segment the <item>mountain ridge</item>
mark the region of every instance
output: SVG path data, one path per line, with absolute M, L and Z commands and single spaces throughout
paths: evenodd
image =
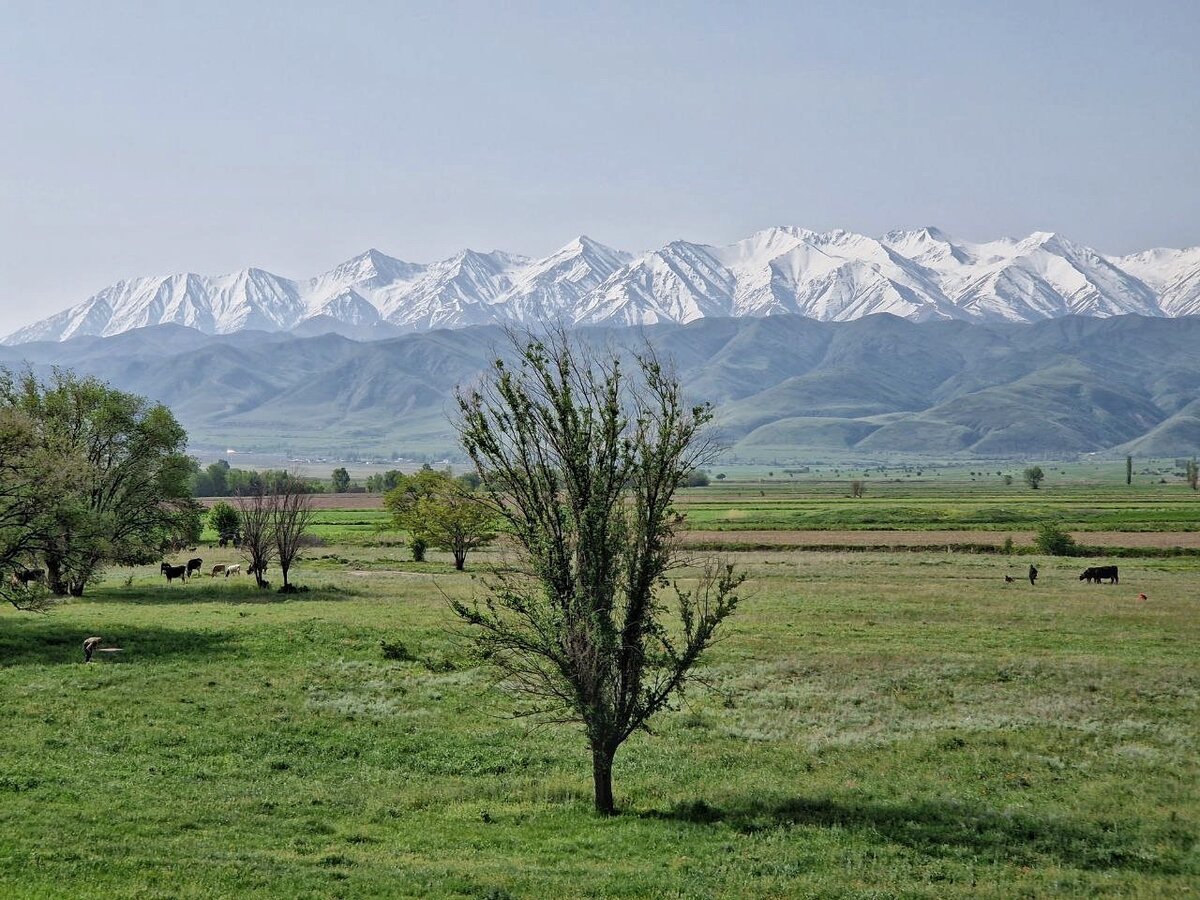
M 897 455 L 1026 458 L 1061 458 L 1089 453 L 1190 457 L 1200 449 L 1200 315 L 1170 319 L 1130 315 L 1107 317 L 1068 316 L 1026 324 L 936 320 L 920 323 L 881 313 L 846 322 L 823 322 L 790 314 L 764 318 L 707 317 L 685 324 L 581 327 L 575 335 L 598 350 L 635 347 L 645 341 L 674 366 L 690 400 L 712 402 L 723 441 L 741 458 L 889 458 Z M 507 345 L 503 327 L 491 325 L 417 332 L 380 340 L 358 341 L 331 332 L 307 337 L 285 332 L 246 331 L 214 336 L 169 323 L 114 335 L 0 347 L 0 365 L 48 374 L 56 364 L 88 373 L 172 407 L 197 446 L 263 451 L 452 453 L 456 444 L 450 420 L 455 387 L 472 383 Z
M 795 226 L 774 226 L 722 247 L 679 240 L 636 256 L 581 236 L 540 260 L 494 249 L 486 253 L 469 249 L 433 263 L 412 263 L 373 248 L 308 279 L 291 279 L 254 267 L 218 277 L 187 273 L 126 279 L 107 287 L 74 306 L 11 333 L 1 343 L 10 345 L 42 340 L 61 341 L 84 335 L 109 336 L 140 327 L 175 322 L 213 335 L 252 330 L 344 333 L 359 339 L 450 327 L 555 321 L 570 325 L 685 323 L 707 317 L 755 317 L 792 314 L 827 321 L 846 321 L 885 312 L 915 321 L 1031 322 L 1071 315 L 1175 317 L 1200 313 L 1200 248 L 1160 249 L 1109 257 L 1051 231 L 976 243 L 953 239 L 935 226 L 893 231 L 877 238 L 842 230 L 819 232 Z

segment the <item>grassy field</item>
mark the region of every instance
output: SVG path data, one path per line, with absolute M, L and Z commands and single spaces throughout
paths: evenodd
M 1090 532 L 1159 533 L 1200 532 L 1200 496 L 1178 480 L 1164 484 L 1144 482 L 1130 486 L 1099 478 L 1074 477 L 1035 491 L 1017 483 L 1006 487 L 994 474 L 982 481 L 957 473 L 942 479 L 867 479 L 865 497 L 850 498 L 848 481 L 815 476 L 794 479 L 764 478 L 722 483 L 681 491 L 680 502 L 688 530 L 704 532 L 808 531 L 892 531 L 985 532 L 999 534 L 1033 532 L 1042 522 L 1053 522 L 1065 529 L 1085 535 Z M 377 494 L 318 495 L 315 534 L 332 543 L 394 544 L 399 536 L 386 530 L 390 521 Z
M 245 578 L 166 586 L 150 569 L 115 571 L 87 597 L 40 616 L 0 610 L 0 895 L 19 897 L 546 897 L 843 897 L 1185 896 L 1199 891 L 1200 559 L 1122 560 L 1120 586 L 1080 585 L 1076 560 L 1039 559 L 1039 585 L 1004 584 L 1002 574 L 1022 575 L 1031 558 L 923 553 L 754 552 L 733 557 L 750 571 L 749 595 L 732 631 L 703 667 L 706 685 L 624 748 L 616 763 L 619 818 L 601 821 L 590 812 L 590 775 L 580 736 L 566 729 L 531 731 L 503 715 L 505 704 L 447 631 L 446 597 L 480 591 L 479 579 L 453 573 L 443 556 L 416 567 L 401 548 L 344 544 L 318 548 L 296 579 L 313 590 L 289 599 L 258 594 Z M 80 663 L 80 640 L 93 633 L 125 649 L 90 665 Z M 379 641 L 403 642 L 411 660 L 385 660 Z M 208 550 L 206 563 L 234 560 Z

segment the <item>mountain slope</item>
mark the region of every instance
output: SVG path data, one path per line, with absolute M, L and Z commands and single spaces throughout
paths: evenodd
M 647 341 L 678 373 L 691 400 L 712 402 L 722 438 L 737 455 L 760 458 L 815 451 L 878 459 L 892 454 L 1026 457 L 1126 451 L 1184 456 L 1200 452 L 1200 317 L 1065 317 L 1028 324 L 978 323 L 940 319 L 919 323 L 884 314 L 845 322 L 822 322 L 792 314 L 761 318 L 702 318 L 688 324 L 580 328 L 578 338 L 598 348 L 635 349 Z M 455 388 L 475 380 L 507 342 L 499 326 L 430 331 L 363 343 L 332 334 L 307 337 L 259 331 L 210 336 L 175 324 L 138 329 L 115 336 L 0 347 L 0 364 L 47 373 L 53 365 L 68 366 L 171 405 L 198 446 L 267 450 L 453 452 L 455 442 L 449 422 Z

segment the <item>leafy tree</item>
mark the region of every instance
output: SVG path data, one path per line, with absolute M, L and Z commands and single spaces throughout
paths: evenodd
M 57 465 L 70 468 L 70 485 L 49 501 L 33 538 L 46 565 L 48 586 L 53 593 L 81 596 L 87 583 L 98 577 L 105 563 L 134 564 L 154 561 L 167 545 L 196 539 L 200 529 L 200 510 L 190 493 L 195 464 L 185 455 L 186 433 L 165 406 L 149 404 L 144 398 L 116 390 L 93 378 L 79 378 L 68 372 L 56 371 L 44 385 L 30 372 L 15 380 L 6 375 L 0 379 L 0 405 L 19 410 L 34 424 L 35 441 L 41 452 Z
M 1041 482 L 1045 479 L 1045 474 L 1040 466 L 1035 465 L 1027 468 L 1023 471 L 1023 477 L 1025 481 L 1031 489 L 1039 489 Z
M 410 541 L 410 550 L 414 562 L 424 562 L 428 545 L 424 539 L 419 537 L 413 537 Z
M 447 472 L 439 472 L 426 467 L 413 475 L 404 477 L 401 483 L 384 497 L 384 506 L 392 513 L 394 525 L 408 532 L 413 545 L 414 559 L 418 561 L 416 543 L 420 542 L 420 553 L 423 558 L 425 548 L 430 546 L 452 552 L 456 569 L 463 570 L 467 553 L 495 539 L 495 513 L 460 479 L 454 478 Z
M 865 485 L 863 481 L 859 480 L 853 480 L 850 485 L 852 498 L 860 498 L 864 496 L 865 492 Z
M 1012 485 L 1014 481 L 1013 476 L 1009 474 L 1005 474 L 1003 477 L 1003 481 L 1006 486 Z
M 718 473 L 715 477 L 718 481 L 722 481 L 726 479 L 726 474 L 724 473 Z
M 705 487 L 709 486 L 710 482 L 709 476 L 704 472 L 700 470 L 695 470 L 686 475 L 686 486 L 691 487 Z
M 35 423 L 23 410 L 4 404 L 0 409 L 0 596 L 19 610 L 45 609 L 50 598 L 36 581 L 20 581 L 16 576 L 37 567 L 33 563 L 42 546 L 41 539 L 47 528 L 47 511 L 64 490 L 70 489 L 69 475 L 75 468 L 51 457 L 39 443 Z M 0 372 L 0 379 L 7 377 L 7 373 Z
M 208 514 L 209 527 L 220 536 L 237 532 L 241 525 L 241 517 L 237 509 L 231 504 L 225 501 L 219 501 L 210 508 Z
M 459 436 L 526 564 L 522 572 L 498 574 L 484 602 L 455 603 L 455 611 L 474 628 L 482 656 L 500 669 L 508 686 L 531 704 L 520 712 L 544 723 L 573 723 L 581 726 L 591 750 L 596 809 L 603 814 L 615 813 L 612 785 L 613 759 L 624 741 L 683 690 L 694 666 L 722 623 L 735 610 L 743 577 L 730 567 L 711 568 L 690 588 L 675 585 L 678 619 L 670 625 L 659 595 L 678 560 L 674 534 L 681 519 L 672 505 L 675 491 L 713 452 L 700 433 L 713 416 L 708 406 L 685 406 L 680 385 L 648 352 L 637 359 L 634 377 L 628 377 L 620 358 L 590 359 L 561 332 L 544 341 L 515 339 L 518 363 L 494 362 L 482 386 L 459 395 Z
M 1198 468 L 1197 460 L 1194 458 L 1187 462 L 1185 475 L 1188 484 L 1193 491 L 1197 490 L 1200 482 L 1200 468 Z
M 342 467 L 338 467 L 333 470 L 332 475 L 333 492 L 338 493 L 343 493 L 349 490 L 351 482 L 350 476 L 346 468 Z
M 496 538 L 494 512 L 487 504 L 455 480 L 447 479 L 445 483 L 438 485 L 430 494 L 419 499 L 415 507 L 410 528 L 414 540 L 452 553 L 456 570 L 464 570 L 466 553 L 492 542 Z
M 1035 538 L 1035 545 L 1040 552 L 1048 555 L 1061 556 L 1073 556 L 1078 550 L 1074 537 L 1053 523 L 1043 523 L 1038 528 Z

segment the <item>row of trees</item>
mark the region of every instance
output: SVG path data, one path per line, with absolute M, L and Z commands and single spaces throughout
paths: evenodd
M 259 493 L 277 493 L 282 486 L 295 479 L 295 475 L 285 470 L 250 470 L 231 467 L 227 461 L 219 460 L 203 468 L 195 468 L 191 478 L 192 493 L 197 497 L 229 497 Z M 302 480 L 301 484 L 306 492 L 319 493 L 323 488 L 316 480 Z
M 194 463 L 185 455 L 186 433 L 166 407 L 112 388 L 97 380 L 57 370 L 44 384 L 29 372 L 19 375 L 0 368 L 0 591 L 15 607 L 41 606 L 45 595 L 21 583 L 20 573 L 42 567 L 50 594 L 80 596 L 108 564 L 144 564 L 157 560 L 165 548 L 198 539 L 202 515 L 190 492 Z

